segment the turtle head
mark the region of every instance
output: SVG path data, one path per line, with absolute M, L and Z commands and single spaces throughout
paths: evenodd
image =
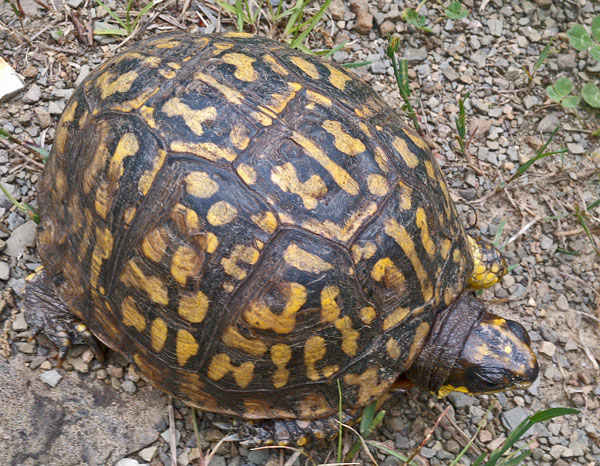
M 474 394 L 492 393 L 505 390 L 526 388 L 537 378 L 539 368 L 535 355 L 530 347 L 530 337 L 521 324 L 484 311 L 479 300 L 468 293 L 462 295 L 457 301 L 436 316 L 429 336 L 421 352 L 407 373 L 408 377 L 421 387 L 441 397 L 452 391 Z

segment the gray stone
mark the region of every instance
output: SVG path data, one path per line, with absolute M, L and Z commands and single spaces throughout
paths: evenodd
M 130 458 L 123 458 L 116 463 L 115 466 L 140 466 L 140 464 L 137 460 Z
M 60 381 L 63 377 L 56 369 L 54 369 L 47 371 L 43 372 L 40 376 L 40 378 L 43 382 L 52 387 L 56 387 Z
M 22 254 L 26 247 L 30 247 L 34 245 L 36 229 L 36 224 L 34 221 L 30 220 L 16 228 L 6 242 L 6 247 L 4 252 L 11 257 L 18 257 Z
M 0 364 L 0 384 L 2 391 L 0 398 L 0 411 L 5 419 L 10 419 L 10 423 L 2 423 L 2 457 L 0 463 L 14 465 L 26 465 L 63 466 L 68 464 L 79 465 L 84 461 L 89 466 L 111 465 L 154 442 L 157 437 L 155 426 L 166 411 L 167 398 L 156 390 L 144 388 L 139 395 L 133 396 L 119 394 L 103 383 L 75 372 L 65 373 L 62 382 L 51 391 L 40 379 L 40 372 L 26 368 L 24 356 L 16 354 Z
M 502 35 L 503 27 L 503 21 L 500 19 L 493 18 L 488 20 L 488 27 L 490 31 L 491 34 L 498 37 Z
M 426 447 L 422 447 L 420 451 L 420 454 L 426 458 L 431 459 L 429 458 L 433 458 L 436 454 L 436 451 L 430 448 Z
M 264 465 L 268 459 L 270 455 L 270 454 L 269 450 L 253 450 L 249 452 L 248 457 L 248 461 L 249 461 L 257 465 Z
M 508 431 L 511 432 L 530 414 L 527 409 L 523 407 L 516 407 L 502 413 L 501 418 L 503 424 Z M 524 437 L 530 436 L 533 432 L 533 429 L 530 429 L 526 434 L 525 432 Z
M 27 91 L 23 97 L 23 101 L 27 103 L 36 103 L 40 100 L 41 96 L 41 88 L 36 84 L 32 84 L 28 91 Z
M 8 264 L 6 262 L 0 261 L 0 280 L 7 281 L 10 277 L 10 268 Z
M 539 351 L 544 354 L 550 357 L 554 356 L 556 352 L 556 347 L 553 343 L 545 341 L 540 345 Z
M 16 332 L 21 332 L 27 330 L 28 326 L 23 313 L 18 313 L 12 323 L 12 329 Z
M 463 393 L 459 392 L 451 392 L 448 397 L 456 409 L 471 406 L 474 402 L 473 398 Z
M 145 461 L 150 462 L 155 454 L 158 447 L 157 445 L 154 445 L 149 447 L 142 449 L 144 450 L 139 451 L 138 455 Z
M 170 443 L 171 441 L 171 429 L 169 428 L 160 434 L 162 438 L 165 442 Z M 179 430 L 175 430 L 175 434 L 176 442 L 178 443 L 181 436 L 181 432 Z
M 570 308 L 569 303 L 565 295 L 561 294 L 558 298 L 556 302 L 556 304 L 557 308 L 564 311 L 568 311 Z
M 539 100 L 537 96 L 529 95 L 522 100 L 524 104 L 527 109 L 531 109 L 531 108 L 539 103 Z
M 343 20 L 345 15 L 348 10 L 343 0 L 333 0 L 330 5 L 328 10 L 331 14 L 334 20 L 338 21 Z
M 553 131 L 560 124 L 559 115 L 558 113 L 552 113 L 545 116 L 538 124 L 537 131 L 543 133 L 549 133 Z
M 581 143 L 567 143 L 567 147 L 571 153 L 577 155 L 584 154 L 585 150 Z
M 381 24 L 380 29 L 380 33 L 385 36 L 385 35 L 392 34 L 395 32 L 395 25 L 392 21 L 388 20 L 386 20 Z
M 422 48 L 413 48 L 407 47 L 404 51 L 403 56 L 410 62 L 418 62 L 423 61 L 428 57 L 427 51 L 424 47 Z
M 130 394 L 134 394 L 137 390 L 135 383 L 129 380 L 126 380 L 122 383 L 121 387 L 126 393 Z

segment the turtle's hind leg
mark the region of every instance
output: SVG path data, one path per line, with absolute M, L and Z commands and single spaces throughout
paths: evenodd
M 104 352 L 100 343 L 91 333 L 85 324 L 78 319 L 65 305 L 58 297 L 43 268 L 28 277 L 25 289 L 25 317 L 34 334 L 43 333 L 58 347 L 58 361 L 60 365 L 64 360 L 69 349 L 74 344 L 88 344 L 98 360 L 103 361 Z

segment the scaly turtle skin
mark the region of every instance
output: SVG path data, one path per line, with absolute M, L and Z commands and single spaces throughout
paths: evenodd
M 44 267 L 32 280 L 27 291 L 28 319 L 64 349 L 69 346 L 59 316 L 82 323 L 103 343 L 127 356 L 157 387 L 198 408 L 254 419 L 317 419 L 337 414 L 339 382 L 347 407 L 360 407 L 385 394 L 402 373 L 433 394 L 452 389 L 475 393 L 525 386 L 535 379 L 538 367 L 523 327 L 487 313 L 466 288 L 490 285 L 502 272 L 502 259 L 465 235 L 437 163 L 420 138 L 404 128 L 398 115 L 360 79 L 346 70 L 264 38 L 234 33 L 207 36 L 175 33 L 142 42 L 97 68 L 74 93 L 62 116 L 39 191 L 41 221 L 37 245 Z M 474 265 L 473 249 L 483 265 Z

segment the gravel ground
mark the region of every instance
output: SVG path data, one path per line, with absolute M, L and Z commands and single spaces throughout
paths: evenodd
M 494 312 L 521 321 L 530 333 L 541 364 L 540 378 L 529 390 L 475 398 L 456 393 L 441 401 L 415 391 L 397 395 L 385 405 L 387 416 L 372 438 L 407 455 L 416 450 L 447 406 L 449 410 L 415 459 L 419 465 L 449 465 L 485 416 L 485 423 L 469 455 L 460 461 L 467 466 L 478 453 L 497 447 L 517 424 L 529 414 L 548 407 L 564 406 L 580 408 L 580 415 L 558 418 L 537 427 L 526 438 L 534 453 L 524 464 L 547 465 L 600 465 L 600 373 L 599 369 L 600 265 L 591 243 L 577 219 L 576 210 L 600 198 L 600 147 L 590 133 L 599 127 L 598 115 L 581 105 L 577 117 L 548 100 L 544 89 L 559 76 L 571 77 L 579 88 L 586 80 L 598 80 L 599 64 L 569 46 L 566 32 L 574 22 L 589 24 L 600 11 L 599 2 L 578 1 L 463 1 L 471 12 L 465 20 L 448 20 L 439 5 L 430 3 L 419 11 L 426 14 L 432 33 L 419 32 L 401 20 L 400 11 L 417 4 L 394 0 L 348 2 L 333 0 L 328 18 L 319 25 L 309 43 L 314 50 L 349 40 L 348 45 L 333 55 L 334 62 L 373 61 L 356 71 L 397 108 L 401 106 L 385 51 L 385 34 L 398 33 L 402 52 L 409 61 L 411 85 L 429 140 L 446 175 L 464 221 L 471 233 L 491 238 L 500 230 L 507 259 L 515 267 L 502 283 L 484 294 Z M 190 409 L 175 401 L 169 422 L 169 401 L 162 393 L 151 398 L 156 415 L 138 419 L 140 402 L 150 388 L 118 354 L 111 353 L 104 364 L 97 363 L 88 347 L 74 347 L 62 368 L 56 368 L 55 351 L 46 341 L 30 341 L 31 333 L 22 314 L 22 289 L 25 277 L 40 265 L 34 246 L 34 225 L 0 193 L 0 350 L 8 363 L 0 366 L 0 406 L 6 415 L 0 422 L 0 440 L 10 450 L 0 458 L 0 465 L 115 464 L 122 466 L 171 464 L 170 425 L 176 428 L 178 465 L 201 464 L 200 453 L 212 450 L 226 434 L 214 425 L 231 419 L 206 413 L 200 416 L 201 445 L 196 445 Z M 89 26 L 107 27 L 109 17 L 86 0 L 40 2 L 20 1 L 27 16 L 21 25 L 7 4 L 0 6 L 0 35 L 3 57 L 24 79 L 25 89 L 0 104 L 0 126 L 17 138 L 50 148 L 55 125 L 73 89 L 95 67 L 110 55 L 119 38 L 98 35 L 90 46 Z M 111 402 L 88 404 L 86 415 L 125 425 L 131 419 L 147 424 L 142 434 L 126 439 L 114 429 L 93 431 L 102 438 L 73 461 L 53 443 L 77 453 L 83 437 L 68 429 L 52 432 L 52 414 L 37 430 L 49 429 L 44 449 L 33 456 L 28 450 L 35 442 L 16 427 L 26 406 L 34 413 L 55 402 L 62 406 L 67 392 L 82 383 L 92 391 L 111 386 L 113 394 L 94 397 Z M 202 32 L 204 27 L 231 28 L 231 23 L 208 3 L 195 0 L 181 5 L 164 1 L 142 20 L 142 35 L 176 27 Z M 43 164 L 40 158 L 5 140 L 0 140 L 0 181 L 18 200 L 36 204 L 36 187 Z M 220 445 L 210 465 L 283 465 L 291 456 L 290 451 L 250 450 L 226 441 Z M 522 177 L 497 190 L 520 165 L 532 157 L 558 124 L 562 126 L 550 149 L 568 148 L 568 154 L 542 159 Z M 467 123 L 476 130 L 467 160 L 456 148 L 454 124 L 460 96 L 467 94 Z M 531 67 L 551 37 L 554 51 L 535 76 L 530 89 L 524 67 Z M 333 445 L 315 446 L 308 452 L 315 461 L 334 461 Z M 600 207 L 586 213 L 592 236 L 599 246 Z M 373 456 L 379 465 L 400 464 L 397 460 L 373 449 Z M 355 464 L 373 464 L 363 451 Z M 119 11 L 123 3 L 112 0 L 106 4 Z M 122 407 L 111 414 L 103 406 Z

